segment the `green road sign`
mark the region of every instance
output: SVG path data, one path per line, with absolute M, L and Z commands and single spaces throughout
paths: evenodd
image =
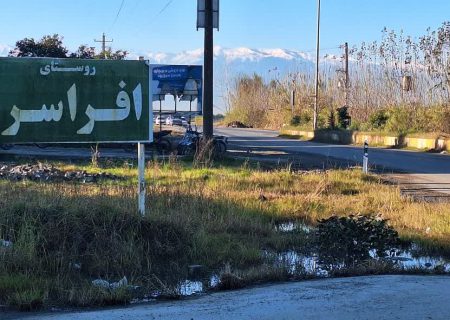
M 91 60 L 44 58 L 0 58 L 0 143 L 53 142 L 146 142 L 152 140 L 152 117 L 149 96 L 149 66 L 143 61 Z

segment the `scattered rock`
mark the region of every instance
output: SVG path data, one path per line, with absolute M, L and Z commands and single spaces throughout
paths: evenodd
M 125 287 L 128 286 L 128 281 L 125 275 L 122 279 L 117 282 L 111 283 L 110 286 L 111 289 L 117 289 L 121 287 Z
M 95 183 L 99 180 L 121 180 L 124 178 L 104 172 L 96 174 L 90 174 L 83 170 L 81 171 L 62 171 L 54 167 L 55 166 L 39 163 L 37 164 L 12 165 L 4 164 L 0 165 L 0 179 L 7 179 L 13 181 L 31 180 L 32 181 L 71 181 L 85 183 Z
M 105 288 L 106 289 L 110 289 L 114 290 L 123 287 L 128 287 L 128 281 L 125 275 L 122 279 L 116 282 L 111 283 L 105 280 L 101 279 L 96 279 L 92 281 L 92 284 L 97 287 Z
M 108 289 L 110 288 L 110 283 L 108 281 L 101 279 L 96 279 L 92 281 L 92 283 L 94 286 L 103 288 Z

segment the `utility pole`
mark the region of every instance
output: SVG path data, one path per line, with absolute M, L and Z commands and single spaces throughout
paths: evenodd
M 349 79 L 349 53 L 348 44 L 349 43 L 345 42 L 344 46 L 345 54 L 344 53 L 345 60 L 345 104 L 347 108 L 348 106 L 348 97 Z
M 205 16 L 204 39 L 204 90 L 203 113 L 203 134 L 206 141 L 212 139 L 213 135 L 213 0 L 205 0 Z
M 317 0 L 317 31 L 316 52 L 316 60 L 315 81 L 314 109 L 313 120 L 313 130 L 317 130 L 318 111 L 319 89 L 319 67 L 320 35 L 320 0 Z
M 102 35 L 102 40 L 98 40 L 94 39 L 94 42 L 101 42 L 102 44 L 102 52 L 104 56 L 104 59 L 107 59 L 106 50 L 106 43 L 109 42 L 109 43 L 113 42 L 113 39 L 109 40 L 106 40 L 106 36 L 104 32 Z

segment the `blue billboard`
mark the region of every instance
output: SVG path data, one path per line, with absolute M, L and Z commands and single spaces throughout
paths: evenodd
M 172 95 L 182 101 L 188 101 L 190 102 L 197 101 L 197 106 L 195 109 L 200 115 L 202 112 L 202 74 L 203 76 L 202 66 L 196 65 L 152 65 L 152 87 L 153 101 L 157 101 L 164 100 L 164 96 L 168 94 Z

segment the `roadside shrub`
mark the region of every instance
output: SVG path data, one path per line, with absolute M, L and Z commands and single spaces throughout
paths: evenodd
M 386 110 L 382 109 L 378 110 L 370 115 L 368 120 L 370 125 L 370 129 L 380 130 L 384 129 L 388 120 L 389 120 L 389 116 Z
M 450 106 L 441 105 L 437 105 L 435 106 L 425 107 L 421 107 L 417 108 L 414 117 L 414 131 L 419 132 L 437 132 L 450 133 Z
M 348 111 L 348 107 L 346 106 L 344 106 L 336 109 L 337 113 L 337 123 L 339 128 L 348 129 L 351 123 L 351 118 Z
M 292 117 L 290 124 L 293 126 L 297 126 L 301 124 L 301 119 L 299 115 L 296 115 Z
M 310 125 L 312 128 L 313 114 L 312 110 L 308 109 L 303 109 L 297 114 L 293 116 L 290 122 L 291 125 L 294 126 L 302 127 L 306 127 Z
M 388 112 L 388 119 L 386 123 L 385 129 L 387 132 L 391 132 L 401 134 L 405 134 L 412 131 L 413 127 L 413 115 L 410 110 L 404 107 L 396 107 L 394 108 L 390 108 Z
M 363 129 L 363 127 L 361 123 L 362 122 L 360 122 L 356 120 L 352 120 L 350 125 L 348 129 L 350 130 L 357 131 Z
M 375 254 L 379 257 L 384 257 L 388 251 L 396 249 L 400 246 L 400 242 L 397 231 L 387 225 L 387 220 L 370 216 L 356 215 L 358 216 L 351 215 L 348 217 L 341 217 L 333 216 L 329 218 L 320 220 L 315 235 L 315 245 L 319 258 L 319 262 L 325 269 L 330 270 L 356 266 L 363 262 L 371 259 L 371 253 Z

